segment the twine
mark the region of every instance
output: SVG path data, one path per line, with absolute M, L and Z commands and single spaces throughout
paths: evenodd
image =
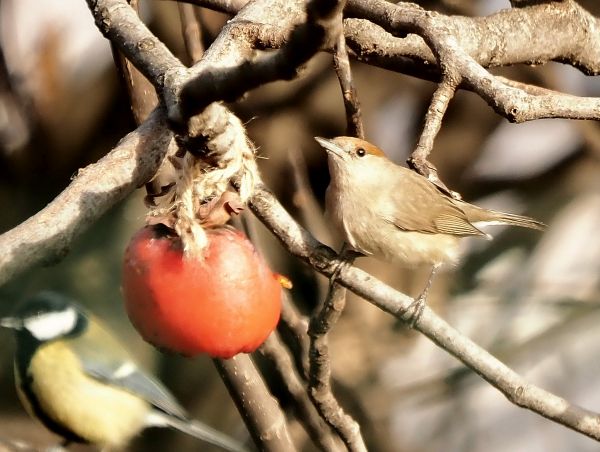
M 236 133 L 225 133 L 217 136 L 211 142 L 207 143 L 211 164 L 187 152 L 182 159 L 180 168 L 175 168 L 177 176 L 173 190 L 173 195 L 168 206 L 156 208 L 149 212 L 149 216 L 164 216 L 169 215 L 174 218 L 173 227 L 182 240 L 185 258 L 201 259 L 208 244 L 207 236 L 205 231 L 196 215 L 201 204 L 210 200 L 221 197 L 229 187 L 232 178 L 239 175 L 239 195 L 242 203 L 246 203 L 253 192 L 255 184 L 258 179 L 258 170 L 254 156 L 254 147 L 244 133 L 236 132 L 244 128 L 233 127 L 225 129 Z

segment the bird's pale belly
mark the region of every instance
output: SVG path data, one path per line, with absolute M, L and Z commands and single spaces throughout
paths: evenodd
M 355 218 L 352 222 L 353 229 L 349 228 L 346 222 L 342 222 L 341 227 L 350 245 L 362 253 L 407 266 L 415 266 L 425 264 L 434 265 L 447 263 L 452 264 L 457 262 L 459 255 L 459 238 L 444 234 L 430 234 L 401 230 L 392 224 L 383 222 L 373 223 L 366 221 L 356 221 Z M 374 223 L 378 225 L 377 231 L 373 231 Z

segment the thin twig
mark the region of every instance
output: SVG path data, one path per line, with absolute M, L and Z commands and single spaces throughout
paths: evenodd
M 290 395 L 299 421 L 304 427 L 316 446 L 325 451 L 339 451 L 344 450 L 343 446 L 339 440 L 333 433 L 329 427 L 321 418 L 311 402 L 305 389 L 295 368 L 289 353 L 281 341 L 277 333 L 273 332 L 261 347 L 258 349 L 274 366 Z
M 300 149 L 292 148 L 287 154 L 293 177 L 293 187 L 294 191 L 292 200 L 296 208 L 298 209 L 302 224 L 317 237 L 326 243 L 333 243 L 333 235 L 330 228 L 324 219 L 323 212 L 310 185 L 306 163 L 304 156 Z M 318 291 L 319 300 L 323 298 L 327 292 L 328 282 L 313 272 L 314 283 L 317 287 Z
M 178 7 L 182 29 L 182 32 L 187 53 L 192 63 L 193 64 L 197 63 L 202 57 L 204 53 L 204 48 L 202 44 L 202 33 L 199 22 L 196 16 L 196 7 L 190 4 L 178 3 Z
M 427 112 L 425 116 L 424 126 L 415 149 L 408 160 L 408 164 L 414 169 L 433 183 L 439 188 L 456 199 L 460 199 L 460 195 L 450 190 L 439 178 L 436 167 L 428 161 L 428 157 L 433 148 L 434 141 L 441 128 L 443 118 L 450 102 L 460 81 L 460 77 L 449 77 L 446 73 L 433 95 Z
M 310 346 L 308 334 L 308 322 L 306 318 L 299 313 L 296 307 L 293 303 L 288 293 L 283 293 L 281 319 L 278 328 L 287 332 L 294 340 L 295 349 L 297 349 L 293 355 L 296 362 L 296 367 L 303 378 L 307 380 L 309 373 L 309 350 Z
M 362 452 L 367 450 L 360 431 L 360 425 L 350 416 L 346 414 L 333 394 L 331 383 L 331 361 L 328 344 L 328 333 L 339 319 L 346 305 L 346 289 L 335 282 L 337 270 L 332 277 L 328 293 L 320 309 L 311 316 L 308 332 L 310 339 L 309 366 L 309 393 L 317 409 L 323 418 L 340 436 L 349 450 L 353 452 Z M 351 264 L 351 258 L 341 264 L 339 269 Z
M 360 105 L 357 93 L 354 85 L 346 46 L 344 33 L 340 32 L 334 51 L 334 65 L 336 73 L 342 92 L 346 116 L 347 126 L 346 135 L 364 139 L 365 135 L 361 115 Z
M 239 354 L 229 360 L 215 359 L 213 361 L 231 396 L 239 410 L 257 447 L 262 451 L 276 452 L 296 450 L 287 430 L 285 417 L 276 400 L 269 392 L 260 374 L 248 354 Z
M 343 312 L 346 302 L 346 289 L 335 283 L 335 276 L 330 281 L 329 290 L 320 310 L 311 316 L 308 333 L 310 338 L 309 366 L 309 393 L 320 414 L 326 421 L 340 436 L 350 451 L 366 451 L 366 447 L 360 431 L 360 426 L 352 417 L 345 413 L 333 393 L 331 385 L 331 359 L 329 355 L 328 334 Z M 364 139 L 364 130 L 362 122 L 358 96 L 354 86 L 343 30 L 340 30 L 334 51 L 334 66 L 343 96 L 347 127 L 346 134 Z
M 130 101 L 131 108 L 135 123 L 139 126 L 148 116 L 157 105 L 158 103 L 156 92 L 152 84 L 118 49 L 111 40 L 111 47 L 115 64 L 126 86 Z M 130 0 L 129 3 L 132 9 L 137 13 L 139 12 L 138 0 Z

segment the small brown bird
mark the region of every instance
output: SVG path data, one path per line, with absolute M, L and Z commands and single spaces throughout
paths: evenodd
M 378 147 L 361 139 L 343 136 L 330 139 L 314 137 L 327 152 L 331 181 L 326 193 L 326 212 L 354 250 L 368 256 L 372 255 L 387 261 L 413 266 L 421 264 L 431 264 L 433 269 L 425 289 L 416 301 L 414 308 L 417 316 L 422 311 L 427 292 L 436 269 L 443 264 L 457 262 L 459 255 L 459 239 L 468 236 L 492 237 L 479 229 L 482 225 L 503 224 L 543 230 L 546 225 L 531 218 L 482 208 L 447 196 L 426 178 L 389 160 Z

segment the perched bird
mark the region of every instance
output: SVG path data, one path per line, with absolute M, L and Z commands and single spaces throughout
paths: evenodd
M 506 224 L 541 230 L 545 228 L 544 224 L 528 217 L 484 209 L 446 195 L 426 178 L 389 160 L 378 147 L 361 139 L 343 136 L 330 139 L 314 137 L 327 152 L 331 181 L 326 193 L 326 211 L 331 220 L 339 229 L 352 248 L 360 253 L 411 266 L 422 264 L 432 265 L 433 269 L 426 288 L 417 300 L 417 310 L 421 310 L 435 271 L 441 264 L 457 262 L 459 255 L 459 239 L 468 236 L 491 237 L 478 228 L 487 224 Z
M 39 419 L 48 429 L 64 438 L 63 446 L 73 442 L 91 443 L 103 449 L 122 449 L 137 434 L 147 427 L 171 427 L 227 450 L 238 452 L 246 450 L 239 443 L 227 436 L 199 422 L 190 420 L 181 406 L 162 384 L 142 371 L 115 337 L 104 328 L 100 322 L 81 307 L 62 295 L 50 292 L 41 292 L 18 307 L 14 316 L 0 319 L 0 326 L 13 329 L 16 340 L 16 351 L 14 365 L 17 393 L 29 414 Z

